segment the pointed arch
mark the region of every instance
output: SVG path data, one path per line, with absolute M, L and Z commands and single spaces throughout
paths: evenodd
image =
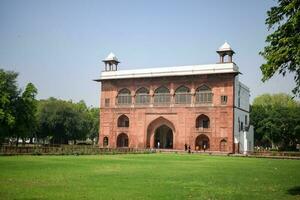
M 209 150 L 210 148 L 210 140 L 208 136 L 204 134 L 200 134 L 202 135 L 197 136 L 195 140 L 195 146 L 196 150 Z
M 146 147 L 149 148 L 151 147 L 152 149 L 155 145 L 154 146 L 155 138 L 155 133 L 158 128 L 164 125 L 170 128 L 172 132 L 173 136 L 172 139 L 172 143 L 176 144 L 175 143 L 176 135 L 176 130 L 174 124 L 169 120 L 161 116 L 152 121 L 152 122 L 148 124 L 147 129 Z M 172 147 L 174 148 L 174 144 Z
M 210 120 L 208 116 L 203 114 L 199 115 L 196 119 L 196 128 L 210 128 Z
M 128 147 L 129 145 L 129 139 L 127 134 L 123 133 L 122 133 L 118 135 L 117 138 L 117 147 Z
M 211 91 L 211 88 L 208 86 L 204 84 L 200 86 L 196 89 L 196 92 L 207 91 Z
M 161 87 L 156 88 L 154 92 L 156 94 L 161 94 L 170 93 L 169 89 L 168 88 L 164 86 L 159 86 Z
M 109 140 L 107 136 L 104 136 L 103 141 L 103 147 L 107 147 L 109 144 Z
M 147 89 L 148 88 L 143 87 L 139 88 L 136 92 L 135 101 L 136 104 L 148 104 L 150 103 L 150 99 L 149 90 Z
M 175 91 L 175 93 L 189 93 L 190 91 L 191 90 L 187 87 L 183 85 L 182 85 L 178 87 L 177 88 Z
M 125 88 L 121 89 L 118 93 L 117 100 L 118 105 L 127 105 L 132 103 L 131 93 L 129 89 Z
M 191 98 L 190 89 L 187 87 L 183 85 L 179 87 L 175 90 L 175 103 L 178 104 L 187 104 L 191 103 Z
M 195 99 L 195 103 L 202 104 L 208 104 L 212 103 L 212 99 L 213 95 L 212 90 L 211 88 L 204 84 L 205 85 L 202 85 L 196 89 Z
M 130 90 L 126 88 L 121 88 L 123 89 L 119 90 L 118 95 L 131 94 Z
M 149 90 L 148 89 L 144 87 L 141 87 L 136 90 L 136 94 L 149 94 Z
M 129 127 L 129 118 L 125 115 L 124 114 L 118 117 L 118 119 L 117 126 L 120 127 Z
M 154 102 L 156 105 L 159 104 L 169 104 L 171 99 L 170 92 L 168 88 L 164 86 L 161 86 L 155 90 L 154 93 Z
M 226 139 L 222 139 L 220 142 L 220 151 L 224 152 L 228 151 L 227 144 L 227 140 Z

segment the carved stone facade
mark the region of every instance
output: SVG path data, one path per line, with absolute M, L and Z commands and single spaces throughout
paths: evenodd
M 190 146 L 192 150 L 207 151 L 235 152 L 248 152 L 253 150 L 253 133 L 244 132 L 250 128 L 249 119 L 249 99 L 250 93 L 249 88 L 239 81 L 239 67 L 231 60 L 234 52 L 228 43 L 224 43 L 217 51 L 220 57 L 220 63 L 215 64 L 160 68 L 155 68 L 131 70 L 118 70 L 119 59 L 112 53 L 104 60 L 106 70 L 101 73 L 101 78 L 95 81 L 101 82 L 101 102 L 99 143 L 100 147 L 105 147 L 118 148 L 116 147 L 175 149 L 185 149 Z
M 119 143 L 119 147 L 144 148 L 153 148 L 157 147 L 157 142 L 163 143 L 161 141 L 155 141 L 155 131 L 160 127 L 164 125 L 170 128 L 172 132 L 172 145 L 166 144 L 168 148 L 179 149 L 184 149 L 185 144 L 190 145 L 192 149 L 197 150 L 218 151 L 232 152 L 234 147 L 233 142 L 234 141 L 233 126 L 234 84 L 236 73 L 229 73 L 225 74 L 197 75 L 190 76 L 149 78 L 135 79 L 103 80 L 101 88 L 101 115 L 100 120 L 101 128 L 99 136 L 99 146 L 118 147 L 118 136 L 126 134 L 128 142 Z M 212 103 L 196 104 L 196 89 L 204 85 L 210 87 L 212 94 Z M 168 88 L 170 92 L 170 103 L 160 105 L 154 103 L 154 98 L 155 90 L 162 86 Z M 181 86 L 184 86 L 190 89 L 191 98 L 189 103 L 175 104 L 175 90 Z M 142 105 L 135 103 L 136 91 L 142 87 L 149 90 L 150 103 Z M 118 93 L 125 88 L 130 91 L 131 104 L 121 105 L 118 104 Z M 124 115 L 128 117 L 129 122 L 128 127 L 118 125 L 118 119 Z M 197 118 L 202 115 L 208 118 L 208 125 L 197 126 Z M 227 103 L 221 102 L 223 96 L 227 96 Z M 119 138 L 119 141 L 123 140 Z

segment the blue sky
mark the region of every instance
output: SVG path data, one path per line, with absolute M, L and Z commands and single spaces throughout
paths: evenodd
M 215 63 L 219 60 L 215 50 L 227 40 L 235 51 L 234 62 L 239 66 L 242 73 L 240 80 L 251 88 L 251 100 L 262 93 L 273 93 L 284 92 L 289 93 L 294 86 L 292 75 L 283 78 L 279 75 L 265 83 L 261 83 L 261 73 L 259 67 L 265 61 L 257 53 L 263 49 L 268 32 L 265 24 L 266 12 L 276 2 L 269 0 L 253 0 L 249 1 L 233 0 L 224 1 L 216 0 L 203 1 L 183 0 L 162 0 L 144 1 L 140 0 L 98 1 L 55 0 L 51 1 L 35 0 L 20 1 L 10 0 L 0 0 L 0 68 L 19 72 L 19 86 L 24 87 L 29 82 L 34 83 L 38 89 L 38 98 L 44 99 L 52 96 L 64 99 L 78 101 L 82 99 L 89 105 L 99 106 L 99 99 L 100 85 L 92 80 L 98 78 L 103 67 L 101 60 L 111 52 L 115 53 L 121 62 L 119 69 L 154 67 L 164 67 L 182 65 Z

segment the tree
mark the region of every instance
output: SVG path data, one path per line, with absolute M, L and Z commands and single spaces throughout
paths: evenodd
M 100 110 L 99 108 L 90 108 L 89 111 L 89 132 L 88 137 L 93 140 L 93 141 L 97 143 L 98 142 L 99 130 L 100 118 L 99 114 Z
M 265 81 L 269 79 L 277 72 L 285 76 L 286 72 L 290 72 L 295 73 L 294 78 L 296 86 L 293 90 L 294 96 L 300 96 L 300 0 L 278 0 L 278 5 L 271 8 L 267 13 L 268 16 L 266 20 L 266 24 L 268 25 L 268 29 L 274 29 L 276 30 L 266 37 L 266 41 L 268 44 L 260 54 L 268 61 L 260 66 L 263 76 L 262 80 Z
M 56 98 L 51 98 L 47 100 L 43 100 L 39 103 L 38 116 L 38 134 L 37 134 L 39 138 L 44 138 L 48 136 L 51 140 L 52 143 L 59 144 L 67 144 L 68 140 L 66 122 L 72 115 L 70 106 L 65 101 L 54 99 Z
M 86 139 L 87 136 L 89 131 L 89 126 L 88 109 L 84 101 L 82 99 L 80 102 L 75 104 L 70 102 L 69 102 L 72 109 L 72 111 L 73 115 L 71 119 L 70 117 L 66 124 L 67 128 L 67 135 L 70 137 L 68 138 L 74 141 L 74 144 L 76 144 L 76 140 L 81 140 Z
M 13 136 L 17 139 L 17 143 L 16 143 L 18 146 L 18 138 L 22 138 L 23 142 L 24 142 L 26 138 L 30 138 L 32 142 L 32 138 L 36 135 L 35 134 L 37 123 L 36 113 L 37 111 L 37 101 L 35 98 L 37 94 L 37 90 L 35 86 L 31 83 L 28 83 L 22 95 L 17 98 L 14 112 L 16 117 L 16 122 L 14 126 L 11 130 L 12 134 L 11 136 Z
M 28 83 L 23 93 L 21 91 L 18 87 L 16 81 L 18 74 L 15 72 L 9 71 L 5 71 L 2 69 L 0 69 L 0 142 L 3 142 L 5 138 L 17 138 L 17 145 L 19 136 L 24 139 L 28 137 L 32 138 L 36 127 L 36 115 L 37 103 L 35 98 L 37 93 L 37 89 L 32 83 Z
M 256 145 L 263 146 L 267 146 L 278 147 L 285 150 L 295 149 L 296 144 L 300 142 L 300 133 L 299 129 L 300 119 L 300 103 L 294 100 L 291 96 L 284 94 L 278 94 L 272 95 L 268 94 L 264 94 L 254 99 L 250 114 L 251 124 L 255 125 L 254 126 L 255 136 L 255 141 Z
M 48 137 L 51 138 L 52 143 L 59 144 L 67 144 L 69 140 L 73 140 L 75 144 L 77 140 L 83 140 L 90 136 L 94 125 L 94 115 L 90 115 L 90 110 L 83 101 L 76 103 L 69 101 L 60 100 L 53 98 L 46 100 L 40 100 L 38 108 L 38 138 L 44 138 Z
M 5 71 L 2 69 L 0 69 L 0 142 L 2 143 L 5 137 L 9 136 L 10 131 L 9 131 L 15 124 L 16 119 L 15 112 L 15 106 L 18 96 L 20 92 L 17 86 L 16 80 L 18 75 L 16 72 L 9 71 Z

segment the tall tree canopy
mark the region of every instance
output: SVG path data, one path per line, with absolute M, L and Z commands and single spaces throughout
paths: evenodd
M 100 109 L 98 108 L 90 108 L 89 111 L 89 132 L 88 137 L 93 140 L 97 140 L 95 142 L 97 143 L 98 136 L 99 132 L 100 116 Z
M 255 137 L 255 141 L 256 145 L 263 146 L 267 146 L 278 147 L 283 150 L 295 149 L 296 144 L 300 142 L 300 103 L 294 100 L 291 96 L 284 94 L 278 94 L 272 95 L 268 94 L 264 94 L 254 99 L 250 114 L 251 123 L 254 125 Z
M 294 78 L 297 86 L 293 89 L 293 93 L 297 96 L 300 96 L 300 0 L 278 0 L 278 5 L 271 8 L 267 13 L 268 16 L 266 20 L 266 24 L 268 25 L 268 29 L 275 29 L 271 34 L 267 36 L 266 41 L 268 45 L 264 49 L 260 54 L 266 59 L 266 63 L 261 65 L 261 69 L 263 76 L 262 80 L 265 81 L 269 79 L 277 72 L 284 76 L 286 72 L 290 72 L 295 73 Z
M 83 100 L 77 103 L 70 101 L 59 100 L 54 98 L 36 101 L 37 89 L 32 83 L 28 83 L 24 91 L 18 88 L 16 80 L 18 76 L 17 72 L 7 71 L 0 69 L 0 144 L 9 139 L 16 142 L 17 146 L 20 137 L 24 141 L 28 139 L 39 138 L 46 138 L 51 139 L 52 142 L 58 144 L 66 144 L 69 140 L 73 140 L 76 144 L 76 140 L 84 140 L 88 137 L 94 141 L 98 138 L 99 118 L 99 108 L 88 108 Z
M 16 122 L 15 126 L 11 129 L 11 136 L 18 138 L 22 138 L 24 142 L 25 138 L 33 138 L 35 135 L 35 133 L 37 125 L 36 115 L 37 109 L 37 100 L 35 99 L 37 94 L 37 90 L 35 86 L 31 83 L 28 83 L 23 93 L 17 99 L 14 112 L 16 117 Z
M 15 106 L 20 92 L 17 86 L 16 80 L 18 75 L 17 73 L 10 71 L 5 71 L 2 69 L 0 69 L 0 140 L 1 140 L 5 139 L 3 138 L 9 135 L 9 130 L 14 126 L 16 121 L 15 110 Z
M 95 120 L 100 119 L 94 113 L 96 108 L 88 108 L 83 100 L 77 103 L 74 103 L 70 101 L 59 100 L 54 98 L 50 98 L 46 100 L 40 100 L 38 108 L 38 125 L 39 123 L 38 136 L 39 138 L 43 138 L 50 137 L 52 143 L 61 144 L 66 144 L 70 140 L 76 141 L 77 140 L 83 140 L 89 137 L 89 138 L 93 139 L 98 136 L 98 131 L 95 130 L 95 126 L 98 126 L 99 124 L 95 125 Z
M 36 127 L 36 115 L 37 103 L 35 98 L 37 93 L 37 89 L 35 87 L 32 83 L 27 84 L 26 88 L 23 92 L 18 88 L 16 80 L 18 76 L 17 72 L 7 71 L 0 69 L 0 143 L 2 143 L 4 139 L 9 137 L 20 138 L 27 138 L 33 135 Z

